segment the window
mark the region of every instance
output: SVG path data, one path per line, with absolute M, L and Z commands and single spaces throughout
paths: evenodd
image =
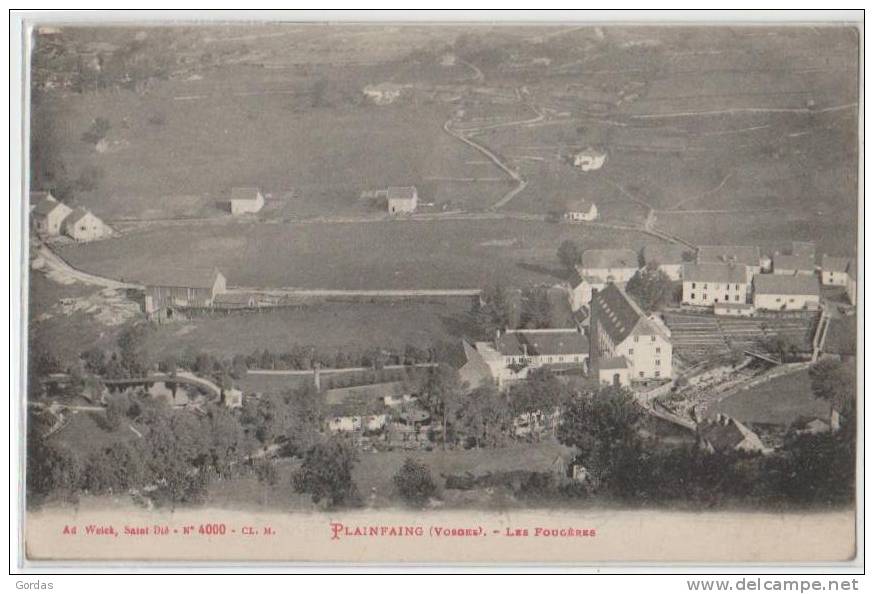
M 639 372 L 639 377 L 644 377 L 644 372 L 642 371 Z
M 691 288 L 694 289 L 696 288 L 696 283 L 692 282 L 691 284 Z
M 740 290 L 740 286 L 741 285 L 737 284 L 735 285 L 735 289 L 739 291 Z
M 727 293 L 724 298 L 725 301 L 729 301 L 730 299 L 729 300 L 729 296 Z
M 704 294 L 703 297 L 704 300 L 706 301 L 708 298 L 707 294 Z
M 792 303 L 796 302 L 795 301 L 795 299 L 793 298 L 789 298 L 789 302 Z
M 656 347 L 655 352 L 657 353 L 655 354 L 660 354 L 661 350 L 660 347 Z
M 696 299 L 695 298 L 695 294 L 693 293 L 691 293 L 690 298 L 692 300 Z
M 651 337 L 651 342 L 655 342 L 656 341 L 656 337 L 657 336 L 653 335 Z
M 660 371 L 656 370 L 658 371 L 655 371 L 655 377 L 658 378 L 660 377 Z
M 777 297 L 776 299 L 776 303 L 777 301 L 778 303 L 782 301 L 782 298 L 781 297 Z
M 703 289 L 705 289 L 705 291 L 708 287 L 706 283 L 703 285 Z
M 661 361 L 657 359 L 656 361 L 655 359 L 655 365 L 660 367 L 661 365 Z
M 738 296 L 740 295 L 735 295 L 735 301 L 738 302 L 740 297 Z
M 628 355 L 631 356 L 634 354 L 634 349 L 632 348 L 630 348 L 628 352 Z
M 635 336 L 634 338 L 634 342 L 637 343 L 639 340 L 639 336 Z

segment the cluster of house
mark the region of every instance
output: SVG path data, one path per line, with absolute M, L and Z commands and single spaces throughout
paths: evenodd
M 819 308 L 821 286 L 844 287 L 851 303 L 855 305 L 856 293 L 856 263 L 852 258 L 823 255 L 818 266 L 815 257 L 815 245 L 807 242 L 793 242 L 791 253 L 764 257 L 757 246 L 702 245 L 695 251 L 676 245 L 654 245 L 645 247 L 640 257 L 631 249 L 596 249 L 584 251 L 574 274 L 562 287 L 566 292 L 572 310 L 576 311 L 592 302 L 592 296 L 611 282 L 624 286 L 643 266 L 654 264 L 672 280 L 682 284 L 682 304 L 712 308 L 717 315 L 752 316 L 758 311 L 787 311 Z
M 44 237 L 54 237 L 65 235 L 77 241 L 91 241 L 110 236 L 112 232 L 111 228 L 95 215 L 88 210 L 80 207 L 73 208 L 59 201 L 48 192 L 35 191 L 30 193 L 31 217 L 34 228 L 38 234 Z
M 513 381 L 525 380 L 531 370 L 546 367 L 558 372 L 577 371 L 597 377 L 600 383 L 625 386 L 668 380 L 672 377 L 673 352 L 670 331 L 658 316 L 645 314 L 634 300 L 616 283 L 608 281 L 603 289 L 594 294 L 587 333 L 582 327 L 557 329 L 527 330 L 510 330 L 498 332 L 494 340 L 472 343 L 463 341 L 466 363 L 459 369 L 462 380 L 473 386 L 489 381 L 501 386 Z

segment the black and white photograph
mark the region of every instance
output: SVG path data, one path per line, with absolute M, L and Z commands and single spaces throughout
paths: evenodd
M 23 545 L 27 561 L 190 561 L 516 563 L 848 563 L 857 559 L 862 416 L 861 87 L 863 27 L 860 21 L 719 20 L 598 22 L 443 21 L 239 20 L 52 18 L 51 12 L 23 22 L 23 175 L 20 200 L 22 370 L 18 430 L 22 445 Z

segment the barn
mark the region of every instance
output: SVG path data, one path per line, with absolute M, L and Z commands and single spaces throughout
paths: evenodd
M 82 208 L 75 208 L 64 220 L 62 224 L 62 232 L 77 241 L 91 241 L 108 236 L 111 232 L 108 226 L 104 224 L 102 220 L 89 211 Z
M 182 269 L 164 269 L 161 274 L 161 278 L 147 284 L 145 289 L 144 310 L 147 314 L 163 319 L 171 319 L 178 308 L 199 308 L 212 307 L 216 297 L 226 291 L 226 277 L 217 269 L 186 270 Z

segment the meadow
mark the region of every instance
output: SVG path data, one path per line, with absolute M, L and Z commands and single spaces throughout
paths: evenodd
M 447 220 L 443 221 L 386 221 L 366 223 L 338 223 L 191 225 L 184 227 L 158 227 L 107 241 L 65 246 L 59 252 L 68 262 L 87 271 L 138 282 L 159 284 L 170 269 L 218 268 L 226 275 L 229 285 L 251 287 L 288 287 L 334 289 L 431 289 L 480 288 L 498 281 L 516 287 L 542 283 L 555 284 L 564 276 L 555 253 L 562 240 L 575 239 L 585 248 L 624 247 L 636 249 L 657 240 L 643 234 L 597 227 L 514 220 Z
M 789 425 L 801 416 L 814 416 L 827 418 L 831 408 L 826 401 L 817 399 L 813 396 L 808 372 L 804 370 L 779 377 L 758 386 L 742 391 L 723 400 L 708 409 L 708 415 L 725 414 L 746 423 Z

